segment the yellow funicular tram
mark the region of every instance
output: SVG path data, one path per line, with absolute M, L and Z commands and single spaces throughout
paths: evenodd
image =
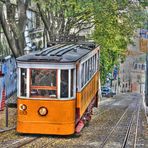
M 97 47 L 92 43 L 82 43 L 80 44 L 69 44 L 71 45 L 60 44 L 44 49 L 40 51 L 28 54 L 17 58 L 18 74 L 18 90 L 17 97 L 18 95 L 17 126 L 17 132 L 22 133 L 54 134 L 59 135 L 67 135 L 72 134 L 76 132 L 80 132 L 84 125 L 86 121 L 90 120 L 92 112 L 92 107 L 97 107 L 98 103 L 98 93 L 99 65 L 98 67 L 99 59 L 99 47 Z

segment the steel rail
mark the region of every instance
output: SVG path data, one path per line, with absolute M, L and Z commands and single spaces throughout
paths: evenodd
M 0 132 L 1 133 L 2 133 L 16 129 L 16 127 L 10 127 L 12 128 L 1 129 Z
M 134 140 L 134 148 L 136 148 L 137 139 L 138 131 L 138 127 L 139 123 L 138 125 L 139 120 L 140 108 L 140 104 L 139 106 L 137 116 L 136 124 L 136 128 Z
M 14 148 L 18 148 L 26 145 L 36 140 L 37 139 L 41 138 L 39 137 L 35 137 L 31 138 L 29 137 L 25 137 L 21 139 L 18 139 L 12 143 L 4 146 L 3 148 L 11 148 L 9 147 Z
M 111 102 L 109 102 L 109 104 L 105 105 L 104 104 L 101 104 L 101 107 L 109 107 L 109 109 L 105 109 L 99 113 L 98 116 L 100 116 L 105 113 L 109 111 L 112 109 L 112 106 L 109 105 L 113 105 L 114 103 L 120 102 L 121 100 L 115 100 L 113 102 L 111 101 Z M 109 106 L 110 106 L 110 107 Z M 95 118 L 94 118 L 95 119 Z
M 129 107 L 128 107 L 123 114 L 116 124 L 111 131 L 107 136 L 103 142 L 101 144 L 99 148 L 103 148 L 106 143 L 110 137 L 113 132 L 114 132 L 116 128 L 124 117 L 127 112 Z
M 131 130 L 131 128 L 133 123 L 134 117 L 134 115 L 137 111 L 137 115 L 136 118 L 137 116 L 136 124 L 136 128 L 134 140 L 134 148 L 135 148 L 136 144 L 137 137 L 138 125 L 137 127 L 139 119 L 139 118 L 140 104 L 139 107 L 137 103 L 138 109 L 133 112 L 132 117 L 131 119 L 126 133 L 123 144 L 122 143 L 122 148 L 126 148 L 126 146 Z
M 126 133 L 122 146 L 122 148 L 126 148 L 126 145 L 131 131 L 131 128 L 133 124 L 134 118 L 134 113 L 136 112 L 133 112 L 132 117 L 129 123 L 128 128 L 126 132 Z
M 52 140 L 48 142 L 41 146 L 40 148 L 47 148 L 49 144 L 53 144 L 52 145 L 57 143 L 59 141 L 56 141 Z

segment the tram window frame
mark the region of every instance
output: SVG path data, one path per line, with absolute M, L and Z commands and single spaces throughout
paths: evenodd
M 19 72 L 20 73 L 19 76 L 20 78 L 19 78 L 19 96 L 21 96 L 21 97 L 27 97 L 27 69 L 26 68 L 21 68 L 19 69 Z M 25 71 L 25 78 L 24 77 L 22 77 L 22 70 L 24 70 Z M 23 94 L 22 91 L 24 91 Z M 25 85 L 24 87 L 23 85 Z M 23 84 L 24 83 L 24 84 Z M 23 87 L 22 87 L 23 86 Z
M 88 66 L 89 70 L 89 80 L 91 77 L 91 57 L 89 60 L 89 68 Z
M 81 71 L 81 86 L 80 84 L 82 90 L 89 82 L 95 74 L 99 69 L 97 68 L 98 66 L 98 60 L 97 56 L 98 52 L 96 53 L 92 56 L 88 58 L 85 62 L 81 63 L 81 68 L 82 66 Z M 85 68 L 84 69 L 84 74 L 83 71 L 83 63 Z M 84 80 L 84 85 L 83 82 L 83 78 Z M 85 79 L 84 77 L 85 74 Z
M 97 70 L 101 69 L 100 68 L 100 52 L 99 50 L 97 55 L 98 55 L 97 59 L 98 57 L 97 62 Z
M 90 58 L 91 64 L 90 72 L 91 71 L 90 77 L 94 76 L 93 75 L 93 57 Z
M 57 85 L 58 81 L 58 76 L 57 69 L 52 69 L 36 68 L 31 68 L 30 71 L 30 78 L 31 76 L 30 83 L 30 94 L 29 94 L 31 98 L 50 98 L 54 99 L 52 98 L 57 98 L 58 94 L 58 83 Z M 47 71 L 52 73 L 52 71 L 54 71 L 56 75 L 55 76 L 56 83 L 55 81 L 55 87 L 54 84 L 50 83 L 52 85 L 47 86 L 49 85 L 32 85 L 32 70 L 45 70 L 46 73 Z M 42 95 L 44 91 L 44 93 L 46 94 Z M 31 93 L 32 90 L 32 95 Z M 34 90 L 34 95 L 33 93 Z M 46 95 L 47 94 L 49 95 Z
M 81 86 L 82 88 L 85 84 L 85 63 L 82 64 L 81 79 Z
M 70 92 L 71 90 L 70 97 L 74 97 L 74 92 L 75 94 L 74 87 L 75 89 L 74 83 L 75 79 L 73 78 L 75 77 L 74 74 L 74 69 L 71 69 L 71 80 L 70 85 L 71 83 Z
M 59 80 L 60 85 L 58 86 L 60 86 L 59 89 L 59 96 L 58 96 L 61 100 L 65 100 L 74 99 L 76 96 L 76 69 L 74 68 L 70 69 L 60 69 Z M 61 91 L 62 87 L 62 79 L 61 81 L 62 75 L 62 71 L 64 71 L 67 70 L 68 72 L 68 78 L 67 76 L 68 83 L 67 81 L 68 87 L 67 86 L 68 90 L 68 94 L 67 95 L 63 97 L 61 93 L 62 93 L 62 89 Z
M 94 57 L 95 55 L 95 72 L 97 69 L 97 60 L 96 62 L 97 58 L 97 55 L 95 53 Z
M 95 70 L 94 63 L 94 56 L 93 54 L 92 61 L 92 74 L 96 73 L 95 72 L 95 71 L 94 68 Z
M 69 83 L 69 77 L 70 73 L 69 75 L 69 69 L 61 69 L 60 82 L 60 98 L 68 98 L 69 96 L 69 86 L 70 88 Z M 62 72 L 66 72 L 67 72 L 67 76 L 68 77 L 64 76 L 66 74 L 63 73 L 63 76 L 62 73 Z
M 84 64 L 85 65 L 85 69 L 84 76 L 85 74 L 85 79 L 84 86 L 87 82 L 87 74 L 86 76 L 87 72 L 87 60 Z

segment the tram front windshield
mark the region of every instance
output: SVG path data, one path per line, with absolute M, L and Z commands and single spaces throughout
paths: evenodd
M 75 97 L 74 96 L 74 91 L 75 87 L 74 80 L 74 69 L 64 69 L 59 70 L 55 69 L 28 69 L 20 68 L 20 79 L 21 81 L 19 82 L 20 90 L 19 96 L 23 97 L 40 98 L 61 98 L 66 99 Z

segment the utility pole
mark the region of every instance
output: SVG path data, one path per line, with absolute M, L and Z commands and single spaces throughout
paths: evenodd
M 145 101 L 147 108 L 148 106 L 148 37 L 146 34 L 146 78 L 145 91 Z M 146 26 L 146 30 L 148 33 L 148 22 L 147 20 Z
M 146 51 L 147 49 L 146 54 L 146 78 L 145 91 L 145 100 L 147 108 L 148 106 L 148 40 L 147 43 L 147 47 Z

